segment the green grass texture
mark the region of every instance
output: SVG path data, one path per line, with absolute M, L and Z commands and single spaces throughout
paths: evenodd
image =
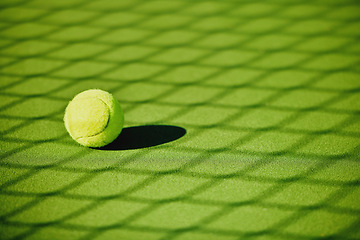
M 268 0 L 71 0 L 0 0 L 0 239 L 55 240 L 270 240 L 360 239 L 360 4 L 358 0 Z M 124 109 L 125 125 L 122 134 L 111 145 L 98 149 L 82 147 L 70 138 L 63 123 L 65 107 L 77 93 L 92 88 L 98 88 L 112 93 Z

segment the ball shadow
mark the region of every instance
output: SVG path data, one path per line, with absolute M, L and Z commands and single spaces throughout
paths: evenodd
M 103 150 L 125 150 L 146 148 L 159 145 L 166 143 L 171 142 L 180 138 L 186 134 L 186 130 L 181 127 L 166 125 L 147 125 L 143 126 L 139 126 L 124 128 L 118 138 L 111 143 L 103 147 L 96 149 Z

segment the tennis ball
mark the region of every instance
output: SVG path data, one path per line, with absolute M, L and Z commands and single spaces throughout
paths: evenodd
M 95 148 L 104 146 L 115 140 L 121 132 L 123 127 L 124 119 L 123 111 L 117 100 L 109 93 L 105 91 L 97 89 L 91 89 L 80 93 L 73 98 L 69 103 L 65 111 L 64 120 L 65 126 L 71 137 L 81 145 L 89 147 L 95 147 Z

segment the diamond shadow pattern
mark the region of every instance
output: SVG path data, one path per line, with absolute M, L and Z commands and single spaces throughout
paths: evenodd
M 2 0 L 0 7 L 0 239 L 184 239 L 359 239 L 360 157 L 360 3 L 356 0 L 333 1 L 323 0 L 306 1 L 191 0 L 76 0 L 72 1 L 18 0 Z M 76 145 L 67 134 L 62 121 L 65 107 L 75 94 L 89 88 L 101 88 L 114 94 L 124 108 L 126 125 L 122 133 L 114 143 L 102 149 L 88 149 Z

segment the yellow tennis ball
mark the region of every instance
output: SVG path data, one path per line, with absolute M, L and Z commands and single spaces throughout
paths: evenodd
M 124 116 L 123 111 L 117 100 L 109 93 L 105 91 L 97 89 L 91 89 L 77 94 L 66 108 L 64 118 L 65 126 L 71 137 L 81 145 L 89 147 L 102 147 L 114 141 L 122 131 L 124 120 Z

